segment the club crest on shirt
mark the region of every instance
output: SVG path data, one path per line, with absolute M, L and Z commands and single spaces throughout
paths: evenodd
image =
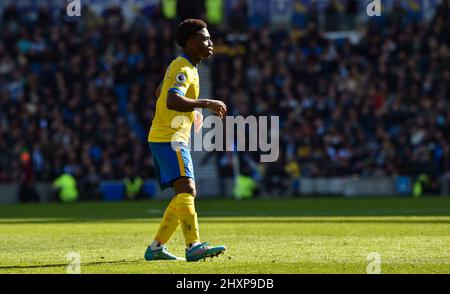
M 176 76 L 176 81 L 180 83 L 184 83 L 186 80 L 186 76 L 182 73 L 178 73 Z

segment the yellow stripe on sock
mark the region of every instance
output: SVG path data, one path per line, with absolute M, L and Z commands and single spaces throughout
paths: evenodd
M 185 170 L 184 164 L 180 150 L 181 149 L 177 149 L 176 152 L 177 157 L 180 171 L 181 175 L 181 176 L 185 176 L 186 175 Z

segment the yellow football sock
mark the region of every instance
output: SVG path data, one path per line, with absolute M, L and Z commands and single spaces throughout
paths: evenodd
M 197 216 L 195 209 L 194 200 L 194 196 L 188 193 L 181 193 L 176 196 L 176 205 L 178 216 L 179 222 L 180 220 L 182 230 L 185 240 L 187 246 L 192 243 L 200 242 L 199 235 Z
M 179 221 L 176 206 L 176 201 L 177 197 L 175 196 L 169 204 L 166 209 L 158 231 L 155 237 L 155 240 L 165 245 L 171 238 L 178 227 Z

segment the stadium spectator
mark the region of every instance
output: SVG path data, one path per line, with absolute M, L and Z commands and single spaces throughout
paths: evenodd
M 241 28 L 242 28 L 246 27 L 247 23 L 247 19 L 246 18 L 248 9 L 247 2 L 246 0 L 231 0 L 229 4 L 230 6 L 230 13 L 228 13 L 229 18 L 228 19 L 228 23 L 230 27 L 231 30 L 235 32 L 239 32 Z
M 233 190 L 233 194 L 235 198 L 235 199 L 239 200 L 246 199 L 251 199 L 254 195 L 256 192 L 257 188 L 257 184 L 253 177 L 252 177 L 250 172 L 248 169 L 244 169 L 241 174 L 237 175 Z
M 327 6 L 325 12 L 326 23 L 325 27 L 326 31 L 339 31 L 341 28 L 341 23 L 342 25 L 341 19 L 342 13 L 341 13 L 344 9 L 339 1 L 335 0 L 330 0 L 330 1 Z
M 54 188 L 58 197 L 58 198 L 61 202 L 68 203 L 77 201 L 79 196 L 79 191 L 78 191 L 76 178 L 73 176 L 68 172 L 65 172 L 62 174 L 54 180 L 53 185 Z
M 143 188 L 144 180 L 140 177 L 136 175 L 133 173 L 131 168 L 126 169 L 126 176 L 123 181 L 125 186 L 125 193 L 128 200 L 132 200 L 141 199 L 145 197 L 145 195 L 142 188 Z
M 345 25 L 345 29 L 351 29 L 355 27 L 357 15 L 358 13 L 358 1 L 356 0 L 347 0 L 345 10 L 345 19 L 346 17 Z
M 20 151 L 21 153 L 20 157 L 21 167 L 20 165 L 21 172 L 20 176 L 21 184 L 19 190 L 19 199 L 23 202 L 36 202 L 39 200 L 39 196 L 37 192 L 35 187 L 34 172 L 32 161 L 30 153 L 27 149 L 24 149 Z
M 180 21 L 186 19 L 192 18 L 197 19 L 205 19 L 205 0 L 194 0 L 186 1 L 178 0 L 177 3 L 177 14 Z

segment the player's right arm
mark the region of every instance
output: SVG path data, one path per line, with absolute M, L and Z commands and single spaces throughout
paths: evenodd
M 169 91 L 167 97 L 167 108 L 173 110 L 181 112 L 190 112 L 197 108 L 205 108 L 216 114 L 220 117 L 223 118 L 227 110 L 226 105 L 222 101 L 216 100 L 205 99 L 195 100 L 187 98 L 175 92 Z
M 185 94 L 192 83 L 192 74 L 187 68 L 181 67 L 182 68 L 174 69 L 174 73 L 168 73 L 171 77 L 171 86 L 169 89 L 167 94 L 166 105 L 168 109 L 177 111 L 182 112 L 190 112 L 197 108 L 204 108 L 208 109 L 222 118 L 225 114 L 227 109 L 225 105 L 222 101 L 216 100 L 202 99 L 200 100 L 187 98 Z

